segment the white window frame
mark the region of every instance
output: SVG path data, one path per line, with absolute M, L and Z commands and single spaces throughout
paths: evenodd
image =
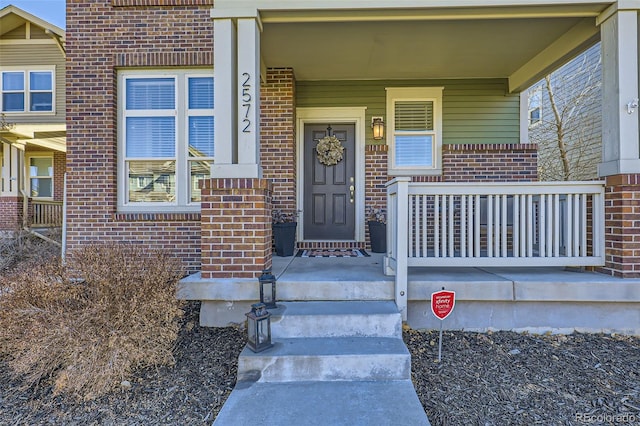
M 118 70 L 118 123 L 117 127 L 118 139 L 118 211 L 123 213 L 130 212 L 160 213 L 173 212 L 196 212 L 200 211 L 201 202 L 191 202 L 191 178 L 189 165 L 190 161 L 213 161 L 213 157 L 189 157 L 189 136 L 188 119 L 190 115 L 215 115 L 214 109 L 190 111 L 188 107 L 188 79 L 202 77 L 214 78 L 214 73 L 196 69 L 173 69 L 169 70 Z M 172 160 L 176 161 L 175 174 L 175 200 L 170 202 L 137 202 L 129 203 L 128 198 L 128 171 L 126 165 L 126 119 L 128 115 L 125 108 L 126 94 L 126 80 L 132 78 L 175 78 L 175 109 L 170 114 L 176 117 L 176 126 L 175 131 L 176 137 L 175 156 Z M 166 158 L 137 158 L 132 161 L 162 161 Z M 167 115 L 163 110 L 150 110 L 149 114 L 156 116 Z M 136 110 L 135 116 L 141 116 L 140 110 Z
M 543 103 L 543 96 L 542 85 L 538 85 L 531 90 L 528 94 L 527 101 L 528 102 L 527 107 L 527 119 L 529 128 L 534 128 L 542 123 Z M 532 122 L 532 114 L 536 109 L 539 110 L 539 116 L 538 121 Z M 537 96 L 539 100 L 539 106 L 532 108 L 531 105 L 532 100 Z
M 29 197 L 30 198 L 38 200 L 53 200 L 55 193 L 55 166 L 53 153 L 44 151 L 31 151 L 26 153 L 25 157 L 26 179 L 26 188 L 24 188 Z M 51 197 L 31 196 L 31 179 L 51 179 Z M 39 175 L 35 176 L 31 175 L 31 158 L 47 158 L 51 160 L 51 175 Z
M 386 88 L 387 139 L 389 147 L 388 152 L 388 174 L 392 176 L 437 175 L 442 175 L 442 100 L 444 87 L 393 87 L 391 88 Z M 417 166 L 406 167 L 396 166 L 395 153 L 395 103 L 399 101 L 429 101 L 433 102 L 434 125 L 434 130 L 427 133 L 433 134 L 433 141 L 432 153 L 433 157 L 432 166 Z
M 7 115 L 12 115 L 16 114 L 23 115 L 55 115 L 56 111 L 56 66 L 30 66 L 29 68 L 19 67 L 0 67 L 0 113 Z M 24 90 L 22 91 L 24 98 L 24 109 L 21 111 L 3 111 L 3 94 L 6 92 L 16 92 L 14 91 L 5 91 L 3 87 L 2 88 L 3 82 L 2 74 L 6 72 L 20 72 L 23 74 L 24 84 Z M 32 93 L 48 93 L 49 91 L 36 90 L 32 91 L 30 88 L 30 74 L 33 72 L 44 72 L 51 72 L 51 79 L 52 85 L 51 89 L 52 99 L 52 107 L 50 111 L 34 111 L 30 110 Z

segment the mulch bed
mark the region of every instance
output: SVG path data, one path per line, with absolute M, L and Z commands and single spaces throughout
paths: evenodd
M 438 364 L 438 332 L 405 330 L 404 337 L 411 353 L 414 384 L 432 425 L 521 425 L 640 424 L 640 338 L 604 335 L 537 336 L 505 332 L 488 333 L 444 332 L 442 361 Z M 190 303 L 187 308 L 182 331 L 175 350 L 176 363 L 175 367 L 141 371 L 133 378 L 127 378 L 133 386 L 93 401 L 79 402 L 70 397 L 54 396 L 48 383 L 43 383 L 36 389 L 21 391 L 18 382 L 9 380 L 5 363 L 0 359 L 0 425 L 34 425 L 38 424 L 73 425 L 210 425 L 235 384 L 237 357 L 245 342 L 245 332 L 236 328 L 202 328 L 197 325 L 198 303 Z
M 417 393 L 433 425 L 576 425 L 585 424 L 608 425 L 640 424 L 640 339 L 626 336 L 585 334 L 539 336 L 506 332 L 485 333 L 444 332 L 442 358 L 438 364 L 438 331 L 422 332 L 405 329 L 404 338 L 412 356 L 412 374 Z

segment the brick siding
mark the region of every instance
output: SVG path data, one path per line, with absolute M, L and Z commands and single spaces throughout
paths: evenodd
M 90 242 L 126 242 L 143 245 L 150 248 L 165 248 L 181 259 L 189 272 L 200 269 L 200 214 L 142 214 L 134 215 L 117 213 L 116 171 L 117 167 L 117 130 L 116 67 L 167 67 L 171 66 L 212 68 L 213 64 L 213 28 L 210 16 L 212 0 L 95 0 L 90 3 L 71 1 L 67 2 L 67 144 L 68 172 L 67 247 L 71 253 L 81 245 Z
M 626 278 L 640 278 L 640 174 L 625 174 L 606 177 L 605 204 L 605 267 L 598 270 L 611 275 Z
M 59 152 L 55 151 L 53 155 L 54 181 L 53 182 L 54 192 L 53 197 L 55 201 L 62 201 L 64 197 L 64 176 L 66 169 L 66 154 L 63 152 Z
M 0 231 L 15 231 L 21 228 L 22 224 L 22 197 L 17 197 L 5 196 L 0 198 Z
M 296 151 L 295 128 L 295 79 L 292 68 L 276 68 L 267 70 L 266 82 L 261 86 L 261 141 L 260 152 L 264 178 L 273 180 L 273 202 L 274 208 L 292 212 L 296 210 Z
M 272 185 L 269 179 L 214 179 L 201 180 L 202 200 L 202 267 L 202 278 L 257 278 L 263 269 L 271 268 L 271 248 L 272 242 L 271 209 Z

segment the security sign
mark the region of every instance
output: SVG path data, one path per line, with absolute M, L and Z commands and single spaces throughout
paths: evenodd
M 443 320 L 453 311 L 455 304 L 455 291 L 449 291 L 443 290 L 436 292 L 432 293 L 431 298 L 431 308 L 433 313 L 438 319 Z

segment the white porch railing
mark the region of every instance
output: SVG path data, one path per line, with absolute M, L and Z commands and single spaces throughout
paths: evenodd
M 396 274 L 396 300 L 401 311 L 406 305 L 407 268 L 411 266 L 451 266 L 460 267 L 503 266 L 604 266 L 604 182 L 519 182 L 497 183 L 416 183 L 407 178 L 397 178 L 387 184 L 387 206 L 388 210 L 386 274 Z

